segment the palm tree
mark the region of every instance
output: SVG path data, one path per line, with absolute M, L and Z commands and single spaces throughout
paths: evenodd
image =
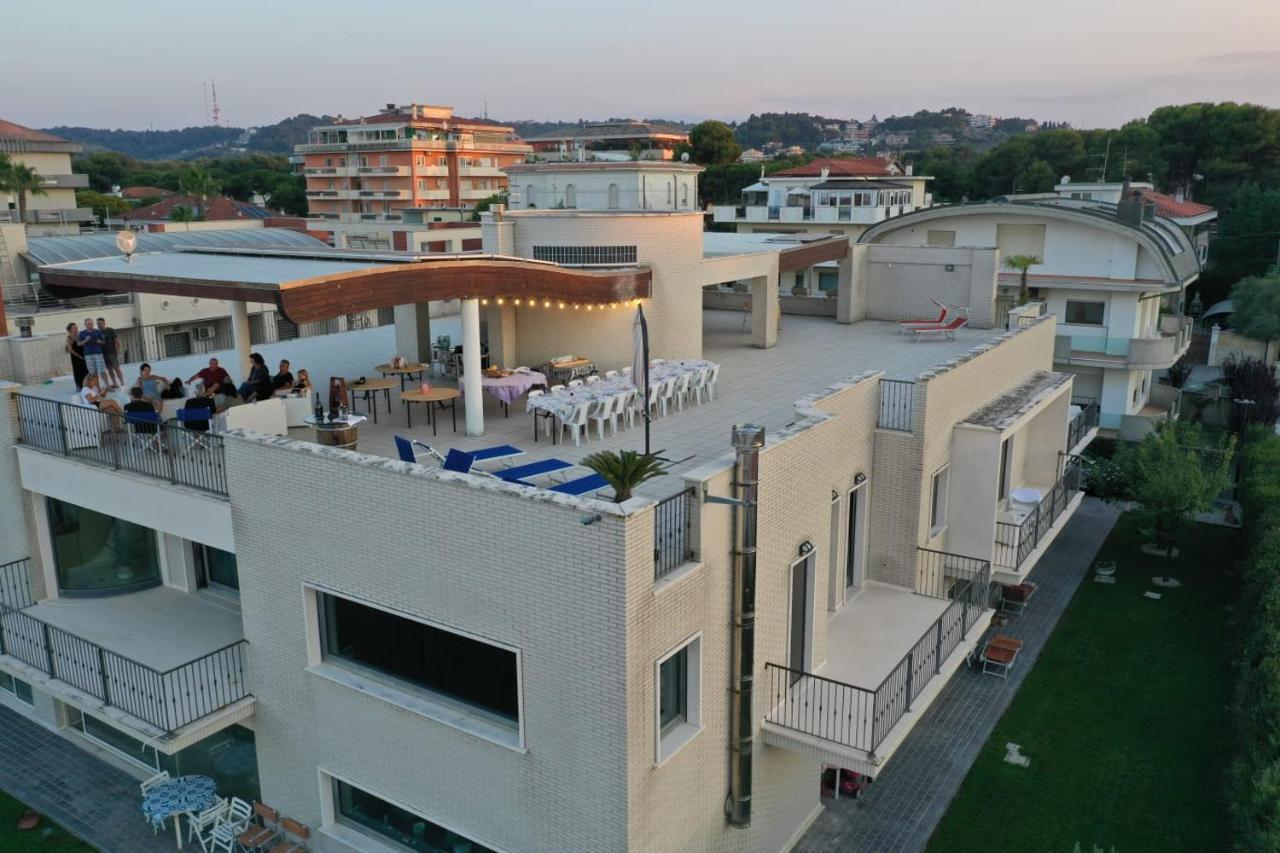
M 43 187 L 43 180 L 37 171 L 31 167 L 14 163 L 6 155 L 0 155 L 0 190 L 16 194 L 20 222 L 25 222 L 27 195 L 42 196 L 47 195 Z
M 180 190 L 185 194 L 195 197 L 199 203 L 196 210 L 196 219 L 204 218 L 204 206 L 208 198 L 218 194 L 219 188 L 215 178 L 206 170 L 198 166 L 194 166 L 181 176 L 179 183 Z
M 1018 300 L 1018 306 L 1025 305 L 1028 300 L 1027 276 L 1030 267 L 1042 263 L 1041 258 L 1033 255 L 1016 254 L 1004 258 L 1002 262 L 1005 269 L 1020 273 L 1020 284 Z
M 615 490 L 614 499 L 618 504 L 631 498 L 633 489 L 637 486 L 664 473 L 661 463 L 655 454 L 645 454 L 630 450 L 624 450 L 620 452 L 604 451 L 590 454 L 581 461 L 582 465 L 598 473 Z
M 186 205 L 177 205 L 171 211 L 169 217 L 170 221 L 185 223 L 196 221 L 197 217 L 192 208 Z

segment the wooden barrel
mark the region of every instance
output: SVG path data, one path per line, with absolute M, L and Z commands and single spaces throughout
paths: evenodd
M 322 445 L 336 447 L 348 450 L 356 450 L 358 437 L 358 425 L 327 425 L 322 427 L 317 426 L 315 430 L 317 443 Z

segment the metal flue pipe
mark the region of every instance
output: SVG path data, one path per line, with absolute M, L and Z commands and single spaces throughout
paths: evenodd
M 750 827 L 752 798 L 754 650 L 756 578 L 757 507 L 759 454 L 765 442 L 765 427 L 752 424 L 739 424 L 732 429 L 732 442 L 736 452 L 734 474 L 733 549 L 732 679 L 730 702 L 730 775 L 726 813 L 731 826 L 743 828 Z

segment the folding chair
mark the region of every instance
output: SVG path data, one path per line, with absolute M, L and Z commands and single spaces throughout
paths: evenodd
M 981 653 L 981 660 L 984 674 L 991 674 L 1003 678 L 1007 678 L 1008 673 L 1014 664 L 1023 644 L 1023 642 L 1003 635 L 996 635 L 989 638 L 985 644 Z
M 237 843 L 242 851 L 254 851 L 266 847 L 279 837 L 280 816 L 278 811 L 256 801 L 253 805 L 253 816 L 259 820 L 259 824 L 251 824 L 237 836 Z
M 163 452 L 164 448 L 161 438 L 161 418 L 159 413 L 153 411 L 149 412 L 141 411 L 126 411 L 125 420 L 128 431 L 130 444 L 136 446 L 145 451 Z
M 575 496 L 579 496 L 597 491 L 608 486 L 608 482 L 600 474 L 593 474 L 586 477 L 566 482 L 549 488 L 548 491 Z
M 1032 598 L 1037 588 L 1037 584 L 1028 581 L 1015 585 L 1002 585 L 1001 611 L 1021 614 Z
M 281 820 L 281 828 L 283 839 L 281 843 L 271 848 L 270 853 L 302 853 L 307 850 L 307 844 L 309 840 L 310 832 L 309 828 L 305 825 L 286 817 Z
M 510 482 L 521 482 L 529 478 L 548 475 L 574 467 L 574 463 L 567 462 L 559 459 L 548 459 L 519 466 L 503 469 L 495 472 L 496 476 L 503 480 Z
M 213 414 L 207 409 L 183 409 L 177 410 L 176 419 L 184 429 L 182 433 L 185 437 L 188 451 L 196 449 L 206 450 L 210 449 L 210 444 L 206 439 L 206 434 L 211 431 Z M 193 424 L 199 424 L 204 426 L 193 426 Z

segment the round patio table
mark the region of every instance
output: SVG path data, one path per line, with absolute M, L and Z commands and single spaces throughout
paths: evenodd
M 145 818 L 152 824 L 158 824 L 169 817 L 173 818 L 177 847 L 183 848 L 179 816 L 203 811 L 213 806 L 217 801 L 216 784 L 211 777 L 203 775 L 186 775 L 153 787 L 143 798 L 142 809 Z
M 377 365 L 374 369 L 384 377 L 395 376 L 399 378 L 402 392 L 404 388 L 406 379 L 415 379 L 421 380 L 426 366 L 420 363 L 406 362 L 403 366 L 396 367 L 388 363 Z
M 453 419 L 453 428 L 456 433 L 456 401 L 461 395 L 460 389 L 449 386 L 432 386 L 428 390 L 414 389 L 407 390 L 401 394 L 401 401 L 405 404 L 408 428 L 411 428 L 411 417 L 410 408 L 412 403 L 427 403 L 428 420 L 433 429 L 433 435 L 437 435 L 437 426 L 435 416 L 435 409 L 449 408 Z

